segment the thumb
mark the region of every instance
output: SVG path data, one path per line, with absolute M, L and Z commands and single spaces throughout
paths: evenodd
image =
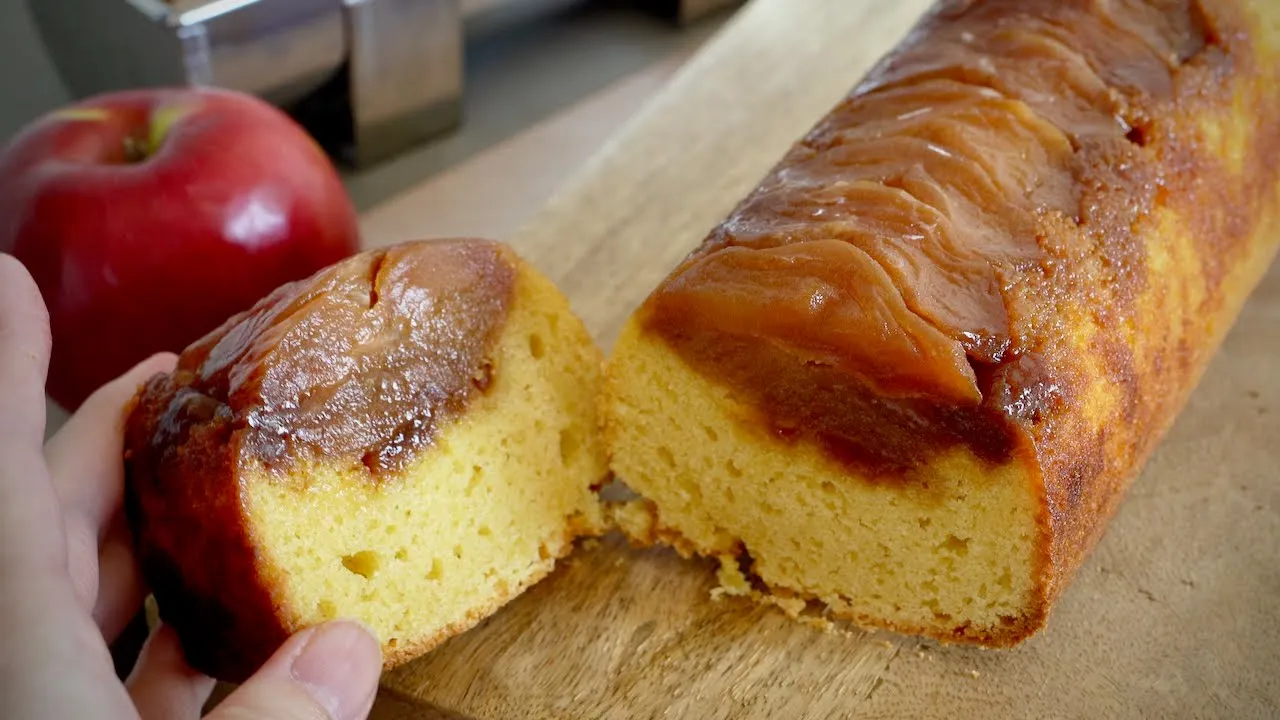
M 382 667 L 381 646 L 359 623 L 335 621 L 296 633 L 251 677 L 223 700 L 206 718 L 212 720 L 364 720 L 372 708 Z

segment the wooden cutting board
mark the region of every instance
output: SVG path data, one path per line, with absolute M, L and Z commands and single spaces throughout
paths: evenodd
M 885 633 L 820 632 L 740 600 L 713 600 L 711 568 L 661 550 L 633 551 L 612 537 L 586 546 L 543 582 L 486 622 L 386 677 L 374 717 L 549 718 L 999 718 L 1280 717 L 1280 371 L 1280 272 L 1277 267 L 1254 295 L 1189 405 L 1127 498 L 1108 533 L 1063 598 L 1042 635 L 1009 652 L 945 646 Z M 753 0 L 508 241 L 561 285 L 605 348 L 611 344 L 622 321 L 657 281 L 743 196 L 788 147 L 900 39 L 928 5 L 928 0 Z M 384 230 L 378 242 L 401 239 Z

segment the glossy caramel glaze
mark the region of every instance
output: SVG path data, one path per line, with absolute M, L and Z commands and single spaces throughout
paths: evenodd
M 1180 0 L 1102 3 L 1055 0 L 943 1 L 862 83 L 813 129 L 648 300 L 640 319 L 697 369 L 730 385 L 780 437 L 812 437 L 875 481 L 895 477 L 959 444 L 992 462 L 1035 458 L 1036 448 L 1079 400 L 1080 370 L 1060 310 L 1064 304 L 1092 305 L 1110 336 L 1118 380 L 1135 375 L 1128 352 L 1132 298 L 1148 286 L 1143 223 L 1158 203 L 1205 201 L 1200 182 L 1224 175 L 1220 161 L 1172 118 L 1202 108 L 1228 108 L 1231 77 L 1250 77 L 1254 57 L 1235 2 L 1216 2 L 1212 14 L 1199 2 Z M 1247 223 L 1206 233 L 1220 258 L 1246 242 L 1253 228 Z M 1275 185 L 1271 167 L 1252 168 L 1259 189 Z M 1193 218 L 1221 211 L 1219 206 L 1192 211 Z M 1275 148 L 1275 131 L 1258 138 Z M 1153 388 L 1171 380 L 1155 374 Z
M 517 272 L 504 250 L 494 243 L 467 240 L 415 243 L 363 254 L 299 282 L 285 286 L 183 352 L 173 376 L 154 380 L 147 391 L 168 398 L 150 443 L 157 449 L 179 448 L 193 425 L 225 424 L 243 460 L 261 463 L 269 469 L 285 469 L 292 463 L 308 460 L 357 467 L 362 464 L 375 476 L 401 469 L 447 420 L 462 412 L 471 394 L 485 391 L 491 381 L 492 366 L 487 355 L 505 320 Z

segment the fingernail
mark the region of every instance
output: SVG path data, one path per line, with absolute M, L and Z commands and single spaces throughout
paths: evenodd
M 295 658 L 291 666 L 291 674 L 295 681 L 306 687 L 313 698 L 326 709 L 333 720 L 361 720 L 371 697 L 376 691 L 382 663 L 380 645 L 368 631 L 357 623 L 345 621 L 333 621 L 315 629 L 302 650 Z

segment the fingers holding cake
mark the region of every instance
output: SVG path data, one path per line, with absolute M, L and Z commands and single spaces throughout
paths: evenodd
M 43 439 L 45 404 L 43 389 L 47 372 L 50 344 L 48 317 L 38 289 L 25 268 L 11 256 L 0 253 L 0 314 L 0 392 L 6 401 L 0 408 L 0 449 L 6 458 L 20 458 L 25 462 L 39 460 L 31 454 L 37 453 Z M 32 422 L 32 418 L 40 418 L 40 422 Z
M 67 541 L 68 570 L 79 600 L 93 615 L 108 642 L 114 639 L 141 605 L 144 591 L 132 550 L 132 542 L 123 518 L 123 462 L 102 463 L 101 458 L 120 457 L 124 441 L 124 426 L 133 396 L 148 378 L 171 369 L 177 357 L 166 352 L 145 360 L 92 394 L 45 445 L 45 459 L 61 507 Z

